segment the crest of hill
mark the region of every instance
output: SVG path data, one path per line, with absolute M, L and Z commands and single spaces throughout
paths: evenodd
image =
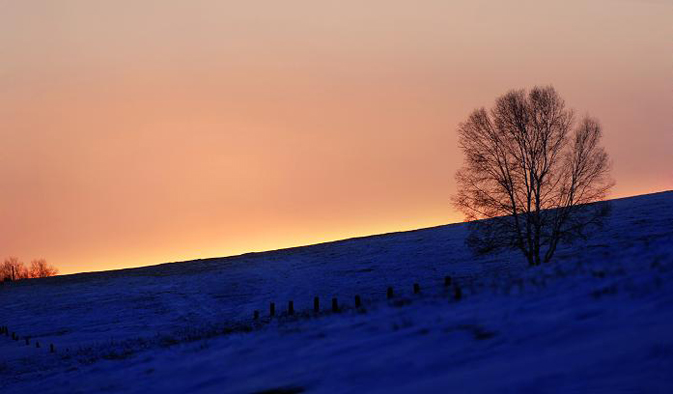
M 426 245 L 430 247 L 442 247 L 442 240 L 447 241 L 455 236 L 464 237 L 466 229 L 464 223 L 454 223 L 419 229 L 356 237 L 346 239 L 258 252 L 250 252 L 238 255 L 162 263 L 154 265 L 104 271 L 85 272 L 40 279 L 44 283 L 60 283 L 98 278 L 115 278 L 127 276 L 153 276 L 184 275 L 202 273 L 212 270 L 222 269 L 237 263 L 254 263 L 262 261 L 275 261 L 280 259 L 314 255 L 327 257 L 338 255 L 341 248 L 344 252 L 355 251 L 360 247 L 367 248 L 373 244 L 378 245 L 388 243 L 404 242 L 415 239 L 419 241 L 428 240 L 438 241 L 436 245 Z M 658 207 L 666 209 L 666 205 L 673 205 L 673 190 L 652 193 L 609 200 L 613 205 L 615 211 L 629 210 L 637 206 L 648 216 L 652 213 L 647 207 L 654 209 Z

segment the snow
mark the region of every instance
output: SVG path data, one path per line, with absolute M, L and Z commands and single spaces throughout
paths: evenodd
M 531 270 L 517 253 L 475 258 L 464 248 L 465 224 L 459 224 L 248 255 L 107 272 L 72 275 L 0 285 L 0 323 L 21 335 L 31 337 L 31 346 L 0 336 L 0 389 L 2 393 L 37 392 L 218 392 L 244 393 L 283 388 L 319 393 L 328 392 L 537 392 L 600 391 L 671 392 L 673 386 L 673 237 L 673 191 L 613 201 L 613 213 L 606 228 L 587 241 L 560 248 L 554 262 Z M 293 300 L 298 315 L 268 318 L 268 302 L 275 302 L 278 313 L 286 311 L 288 300 Z M 443 285 L 444 275 L 451 275 L 464 292 L 458 302 Z M 346 308 L 339 314 L 328 313 L 332 296 Z M 311 314 L 314 296 L 320 296 L 323 312 L 319 317 Z M 362 295 L 364 310 L 353 309 L 353 296 Z M 386 301 L 386 286 L 395 287 L 395 298 Z M 260 310 L 262 322 L 252 321 L 253 310 Z M 420 283 L 421 294 L 412 294 L 412 283 Z M 58 353 L 50 355 L 47 343 L 54 343 Z

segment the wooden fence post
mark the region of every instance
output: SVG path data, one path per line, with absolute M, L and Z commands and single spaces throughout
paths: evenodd
M 275 304 L 276 303 L 272 302 L 270 304 L 269 310 L 270 316 L 274 316 L 275 314 Z
M 337 298 L 332 298 L 332 312 L 339 312 L 338 303 Z
M 355 308 L 360 308 L 361 306 L 361 297 L 359 295 L 355 295 Z
M 314 311 L 315 313 L 319 313 L 320 311 L 320 306 L 319 297 L 315 296 L 317 297 L 314 297 Z
M 462 293 L 461 289 L 457 284 L 454 289 L 454 297 L 456 300 L 460 300 L 462 297 Z
M 289 301 L 288 304 L 288 313 L 289 315 L 293 315 L 294 314 L 294 310 L 293 301 Z

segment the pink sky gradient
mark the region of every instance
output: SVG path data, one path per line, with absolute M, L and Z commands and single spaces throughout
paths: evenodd
M 457 146 L 456 126 L 476 107 L 487 106 L 508 89 L 551 83 L 580 115 L 587 112 L 601 119 L 617 185 L 612 198 L 673 189 L 673 3 L 666 1 L 587 0 L 559 2 L 521 1 L 345 1 L 327 5 L 312 1 L 225 2 L 221 1 L 0 1 L 0 259 L 14 254 L 26 261 L 43 256 L 66 273 L 126 267 L 284 247 L 354 236 L 443 224 L 463 219 L 448 203 L 455 186 L 452 176 L 463 160 Z

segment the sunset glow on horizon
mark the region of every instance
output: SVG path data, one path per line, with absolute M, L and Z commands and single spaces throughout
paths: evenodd
M 17 256 L 26 262 L 42 256 L 65 273 L 105 270 L 290 247 L 357 236 L 413 229 L 462 221 L 448 200 L 455 191 L 454 174 L 462 162 L 456 129 L 474 108 L 491 106 L 496 97 L 512 89 L 552 84 L 579 116 L 589 113 L 599 119 L 604 129 L 604 144 L 613 162 L 614 198 L 673 189 L 673 4 L 665 1 L 606 0 L 561 2 L 511 1 L 342 2 L 329 5 L 308 1 L 232 3 L 215 1 L 0 1 L 0 181 L 0 257 Z

